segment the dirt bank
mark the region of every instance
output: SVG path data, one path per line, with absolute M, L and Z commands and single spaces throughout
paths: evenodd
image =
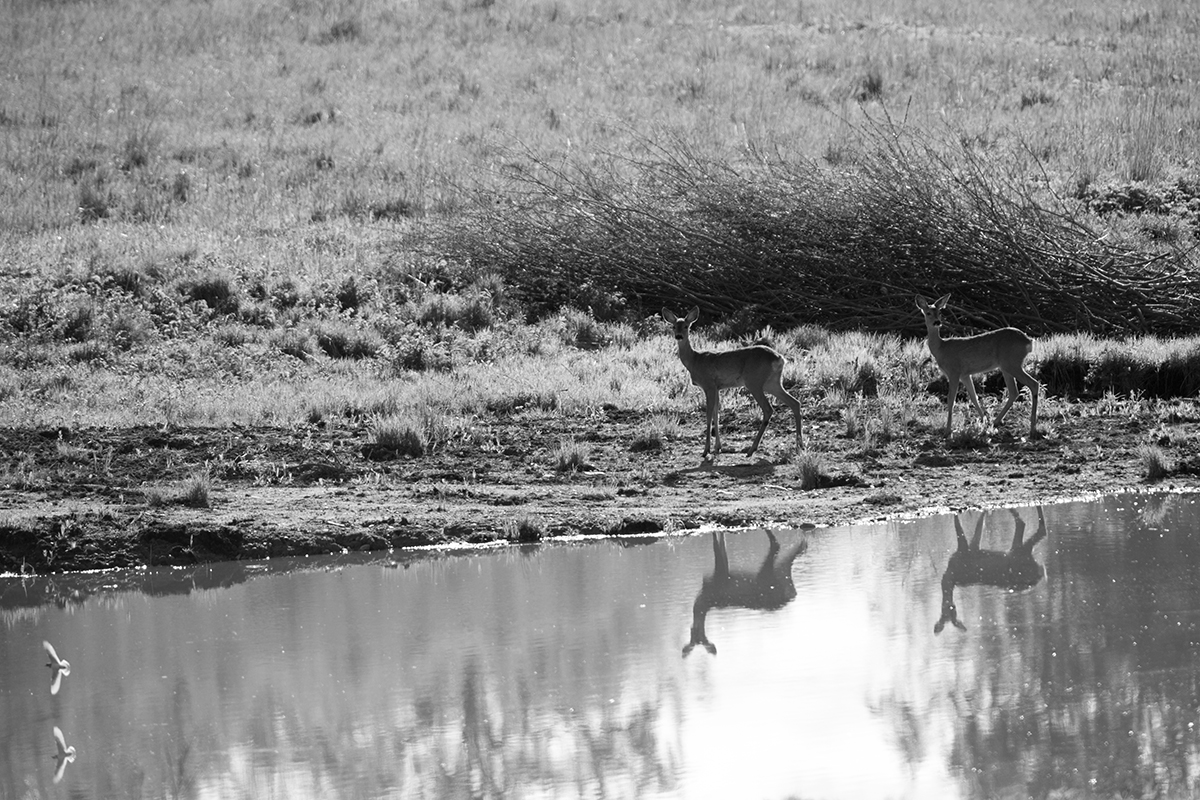
M 1141 488 L 1191 488 L 1200 484 L 1191 467 L 1198 422 L 1115 413 L 1084 407 L 1052 425 L 1049 438 L 1030 443 L 1003 432 L 970 444 L 947 445 L 937 432 L 915 428 L 872 450 L 845 437 L 845 424 L 832 416 L 808 420 L 809 446 L 822 457 L 823 486 L 804 491 L 798 466 L 788 462 L 786 427 L 775 421 L 755 458 L 728 452 L 711 464 L 701 464 L 700 411 L 684 420 L 684 436 L 657 449 L 634 450 L 641 414 L 612 410 L 582 422 L 551 414 L 521 414 L 481 421 L 469 440 L 450 442 L 429 455 L 401 456 L 372 447 L 367 427 L 9 430 L 0 433 L 5 483 L 0 492 L 0 572 L 27 574 L 393 548 L 417 545 L 481 542 L 516 536 L 523 529 L 536 533 L 610 535 L 684 530 L 703 525 L 825 525 L 968 507 L 1028 503 Z M 1157 443 L 1180 470 L 1153 484 L 1146 482 L 1141 446 Z M 726 447 L 743 447 L 753 432 L 757 411 L 727 414 Z M 587 462 L 577 471 L 560 471 L 556 452 L 564 441 L 578 442 Z

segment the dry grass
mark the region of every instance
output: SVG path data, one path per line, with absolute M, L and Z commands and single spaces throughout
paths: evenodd
M 1170 76 L 1200 73 L 1196 7 L 1181 0 L 1133 14 L 1123 1 L 1103 0 L 1084 9 L 1020 4 L 901 2 L 884 16 L 867 0 L 684 5 L 656 0 L 617 10 L 573 0 L 519 3 L 385 3 L 380 0 L 252 7 L 239 3 L 43 3 L 15 0 L 0 38 L 1 243 L 7 259 L 0 288 L 0 425 L 362 424 L 395 416 L 418 420 L 428 448 L 449 437 L 479 435 L 473 419 L 512 413 L 591 415 L 607 405 L 672 415 L 699 402 L 660 325 L 644 321 L 651 294 L 614 296 L 603 283 L 571 272 L 506 274 L 417 248 L 429 231 L 462 222 L 469 202 L 485 196 L 498 213 L 552 212 L 557 201 L 614 213 L 663 189 L 664 175 L 690 191 L 694 211 L 720 215 L 736 200 L 739 236 L 718 243 L 660 232 L 667 267 L 658 290 L 677 305 L 681 287 L 712 285 L 707 269 L 739 292 L 762 286 L 793 316 L 775 320 L 779 345 L 792 359 L 784 382 L 804 389 L 808 405 L 869 395 L 880 385 L 896 386 L 896 409 L 921 405 L 930 371 L 919 342 L 886 335 L 830 336 L 803 304 L 824 304 L 843 328 L 854 297 L 783 290 L 756 247 L 771 248 L 770 224 L 809 213 L 814 195 L 881 241 L 905 246 L 832 261 L 826 274 L 852 278 L 868 254 L 895 278 L 885 293 L 893 316 L 866 318 L 871 330 L 919 324 L 909 296 L 919 282 L 908 247 L 925 215 L 874 217 L 846 198 L 899 207 L 880 187 L 889 173 L 926 177 L 931 212 L 943 239 L 954 232 L 945 212 L 963 212 L 970 231 L 988 210 L 1058 209 L 1134 252 L 1175 255 L 1193 236 L 1187 215 L 1116 211 L 1098 218 L 1107 186 L 1136 179 L 1183 189 L 1195 183 L 1195 92 Z M 1197 347 L 1182 340 L 1054 345 L 1041 358 L 1046 382 L 1064 393 L 1195 394 Z M 935 276 L 955 291 L 964 324 L 984 322 L 998 291 L 962 270 Z M 890 109 L 899 146 L 931 145 L 921 159 L 879 161 L 879 140 L 863 134 Z M 732 289 L 708 305 L 723 312 L 722 334 L 757 329 L 764 309 L 731 302 Z M 569 278 L 575 309 L 537 307 L 544 276 Z M 637 240 L 604 249 L 566 248 L 559 258 L 611 267 Z M 579 196 L 542 194 L 538 205 L 514 190 L 578 167 L 565 183 Z M 994 166 L 983 185 L 954 185 L 955 170 L 919 171 L 936 164 Z M 1182 296 L 1174 284 L 1141 297 L 1152 319 Z M 836 192 L 807 179 L 828 174 L 861 176 Z M 792 183 L 729 181 L 727 176 L 762 175 L 765 164 Z M 706 249 L 717 257 L 686 274 L 678 265 Z M 646 170 L 648 142 L 661 163 L 687 169 Z M 1036 311 L 1045 320 L 1065 316 L 1049 301 Z M 731 242 L 742 247 L 742 267 L 728 257 Z M 14 467 L 9 481 L 38 481 Z M 907 223 L 905 239 L 886 226 Z

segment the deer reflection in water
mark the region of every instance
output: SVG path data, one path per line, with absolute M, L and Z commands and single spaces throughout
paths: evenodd
M 693 620 L 688 644 L 683 647 L 683 656 L 687 656 L 697 644 L 713 655 L 717 654 L 717 648 L 708 638 L 705 631 L 706 616 L 709 610 L 723 608 L 742 608 L 758 610 L 777 610 L 795 598 L 796 593 L 791 574 L 794 559 L 807 549 L 807 539 L 803 538 L 783 549 L 772 531 L 765 531 L 769 541 L 768 551 L 758 570 L 730 570 L 724 532 L 713 532 L 714 572 L 703 579 L 702 587 L 693 604 Z
M 1010 509 L 1015 521 L 1015 529 L 1011 546 L 1007 551 L 980 549 L 980 542 L 985 516 L 980 512 L 972 540 L 968 542 L 957 514 L 954 519 L 958 548 L 950 558 L 941 581 L 942 595 L 941 616 L 934 627 L 934 633 L 939 634 L 948 622 L 963 632 L 967 626 L 959 620 L 952 592 L 958 586 L 983 585 L 1012 590 L 1028 589 L 1039 583 L 1045 573 L 1043 568 L 1033 557 L 1033 547 L 1047 535 L 1042 506 L 1037 506 L 1039 528 L 1030 541 L 1024 541 L 1026 524 L 1015 509 Z

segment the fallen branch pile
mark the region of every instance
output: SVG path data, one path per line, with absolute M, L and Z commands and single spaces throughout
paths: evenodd
M 512 171 L 510 190 L 460 217 L 432 240 L 439 253 L 472 265 L 473 271 L 499 273 L 522 297 L 531 316 L 543 316 L 567 305 L 590 309 L 601 318 L 654 313 L 663 303 L 680 309 L 693 304 L 744 332 L 768 323 L 782 329 L 809 322 L 833 328 L 921 333 L 921 317 L 913 310 L 913 295 L 951 293 L 958 320 L 968 326 L 1018 325 L 1035 335 L 1077 330 L 1102 335 L 1190 333 L 1200 328 L 1200 279 L 1184 252 L 1151 253 L 1111 244 L 1075 215 L 1038 204 L 1027 184 L 1004 176 L 965 148 L 952 159 L 927 140 L 882 126 L 866 131 L 868 144 L 852 167 L 838 171 L 758 153 L 750 166 L 735 167 L 698 156 L 680 144 L 647 146 L 647 156 L 618 170 L 577 163 L 552 164 L 529 154 L 526 168 Z

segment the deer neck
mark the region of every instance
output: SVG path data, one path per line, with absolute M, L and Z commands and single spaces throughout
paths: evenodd
M 685 334 L 684 336 L 677 338 L 678 355 L 682 363 L 689 369 L 696 359 L 696 351 L 694 350 L 690 341 L 690 334 Z
M 941 351 L 943 342 L 940 325 L 933 323 L 927 323 L 927 340 L 929 349 L 931 353 L 936 359 Z

